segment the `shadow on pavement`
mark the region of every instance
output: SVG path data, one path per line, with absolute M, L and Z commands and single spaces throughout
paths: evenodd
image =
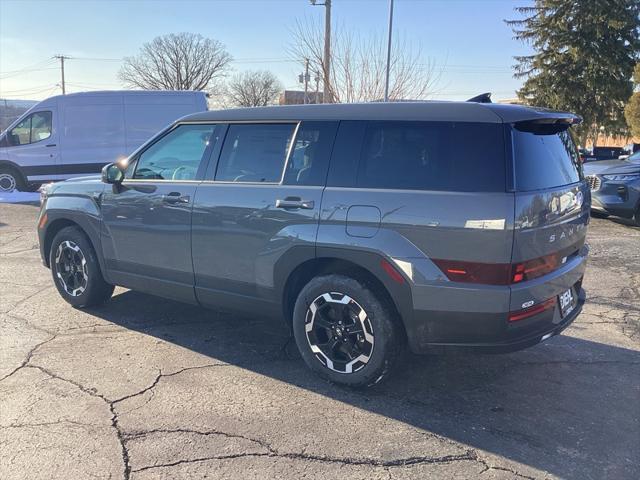
M 126 290 L 90 313 L 126 328 L 156 337 L 210 357 L 331 398 L 411 425 L 423 430 L 564 478 L 638 478 L 640 403 L 639 385 L 640 371 L 640 352 L 562 335 L 526 351 L 505 355 L 448 355 L 435 357 L 409 355 L 403 367 L 384 384 L 362 391 L 347 390 L 324 382 L 313 375 L 293 352 L 296 346 L 288 344 L 286 329 L 272 320 L 243 318 L 214 312 Z

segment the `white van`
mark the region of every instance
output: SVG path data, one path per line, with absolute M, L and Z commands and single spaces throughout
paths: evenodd
M 185 115 L 207 110 L 206 93 L 191 91 L 103 91 L 78 93 L 51 97 L 33 106 L 0 135 L 0 192 L 34 190 L 43 183 L 99 172 L 103 166 L 129 154 L 165 126 Z

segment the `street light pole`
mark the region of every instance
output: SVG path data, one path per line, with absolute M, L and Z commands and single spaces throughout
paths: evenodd
M 324 3 L 317 3 L 317 0 L 310 0 L 310 3 L 315 6 L 318 5 L 325 6 L 325 24 L 324 41 L 323 64 L 323 84 L 324 88 L 323 93 L 323 103 L 332 103 L 333 101 L 331 93 L 330 71 L 331 55 L 331 0 L 325 0 Z
M 387 56 L 386 63 L 386 69 L 385 88 L 384 101 L 387 102 L 389 101 L 389 85 L 390 69 L 390 65 L 392 42 L 392 32 L 393 16 L 393 12 L 394 0 L 389 0 L 389 13 L 388 36 Z
M 331 30 L 331 0 L 325 0 L 325 27 L 324 50 L 324 65 L 325 71 L 324 90 L 323 94 L 325 103 L 332 103 L 331 89 L 330 84 L 330 64 L 331 58 L 330 54 Z

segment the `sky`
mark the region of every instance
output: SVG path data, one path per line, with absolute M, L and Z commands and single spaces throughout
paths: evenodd
M 54 1 L 0 0 L 0 98 L 40 100 L 61 92 L 59 62 L 51 57 L 61 54 L 73 57 L 65 62 L 67 92 L 124 88 L 117 76 L 123 57 L 135 55 L 142 44 L 166 33 L 192 32 L 221 41 L 234 58 L 232 73 L 248 70 L 269 70 L 276 74 L 287 89 L 298 89 L 298 75 L 304 67 L 290 59 L 286 51 L 292 40 L 291 27 L 297 19 L 323 22 L 325 7 L 311 6 L 308 0 L 166 0 Z M 529 54 L 529 47 L 513 39 L 513 33 L 503 20 L 518 18 L 515 7 L 530 4 L 529 0 L 395 0 L 393 30 L 394 38 L 400 38 L 422 52 L 422 64 L 432 64 L 437 79 L 431 99 L 463 100 L 483 92 L 492 91 L 494 100 L 513 98 L 522 81 L 513 78 L 514 55 Z M 361 36 L 374 35 L 387 36 L 388 0 L 333 0 L 332 17 L 333 25 L 353 32 Z

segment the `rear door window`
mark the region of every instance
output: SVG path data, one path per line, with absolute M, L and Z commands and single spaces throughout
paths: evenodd
M 475 192 L 505 192 L 505 178 L 504 141 L 501 127 L 497 124 L 456 122 L 369 122 L 365 135 L 357 175 L 357 187 L 369 188 L 400 189 Z
M 242 182 L 277 183 L 281 180 L 285 163 L 295 128 L 295 124 L 283 124 L 234 124 L 230 125 L 224 142 L 215 177 L 215 181 Z
M 525 124 L 520 125 L 516 124 L 512 129 L 512 136 L 516 183 L 516 190 L 521 191 L 529 191 L 556 187 L 574 183 L 583 179 L 577 150 L 566 127 L 542 126 L 529 125 Z
M 298 130 L 285 171 L 284 184 L 289 185 L 312 185 L 319 186 L 324 185 L 329 161 L 337 127 L 337 122 L 302 122 Z

